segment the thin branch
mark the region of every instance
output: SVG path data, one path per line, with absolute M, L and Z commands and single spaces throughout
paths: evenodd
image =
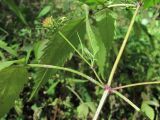
M 146 85 L 159 84 L 160 84 L 160 81 L 156 81 L 152 82 L 144 82 L 131 84 L 117 87 L 111 89 L 116 90 L 132 87 L 134 87 Z
M 91 68 L 95 75 L 99 81 L 100 83 L 104 85 L 104 84 L 98 75 L 94 68 L 93 67 Z
M 109 85 L 110 86 L 114 76 L 116 70 L 122 55 L 125 48 L 127 42 L 132 29 L 133 25 L 135 21 L 135 19 L 138 13 L 138 11 L 140 7 L 140 5 L 138 5 L 133 16 L 130 24 L 127 32 L 121 47 L 120 49 L 117 57 L 114 64 L 110 74 L 109 79 L 107 85 Z
M 114 4 L 106 6 L 99 11 L 95 12 L 98 13 L 106 9 L 111 8 L 124 7 L 131 7 L 135 8 L 136 6 L 136 4 L 127 4 L 121 3 L 123 4 Z
M 118 7 L 136 7 L 136 5 L 134 4 L 114 4 L 112 5 L 108 5 L 107 8 Z
M 77 31 L 77 36 L 78 36 L 81 47 L 82 53 L 81 53 L 83 57 L 84 52 L 84 49 L 82 41 Z
M 124 100 L 130 105 L 137 111 L 140 111 L 140 108 L 138 107 L 131 101 L 126 97 L 117 91 L 113 90 L 112 92 L 119 96 L 120 97 Z
M 70 87 L 68 86 L 66 87 L 79 99 L 81 103 L 85 103 L 84 102 L 77 92 Z
M 78 75 L 83 77 L 84 78 L 85 78 L 91 82 L 101 87 L 102 88 L 104 88 L 103 85 L 94 79 L 87 75 L 78 71 L 68 68 L 57 66 L 50 65 L 40 64 L 28 64 L 29 67 L 43 68 L 47 68 L 61 70 L 70 72 Z

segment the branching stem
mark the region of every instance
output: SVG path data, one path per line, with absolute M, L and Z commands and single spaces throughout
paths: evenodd
M 133 16 L 127 32 L 123 42 L 120 49 L 117 57 L 114 64 L 109 77 L 107 85 L 110 86 L 111 84 L 116 70 L 119 62 L 121 58 L 123 52 L 127 42 L 132 29 L 133 25 L 135 21 L 135 19 L 138 13 L 140 6 L 140 4 L 138 4 Z M 94 117 L 93 120 L 97 120 L 104 104 L 107 97 L 109 93 L 109 91 L 104 91 L 104 92 L 101 99 L 98 107 Z
M 57 66 L 50 65 L 40 64 L 28 64 L 28 66 L 32 67 L 41 68 L 54 69 L 66 71 L 76 74 L 83 77 L 84 78 L 85 78 L 91 82 L 101 87 L 102 88 L 104 88 L 103 85 L 94 79 L 87 75 L 78 71 L 68 68 Z

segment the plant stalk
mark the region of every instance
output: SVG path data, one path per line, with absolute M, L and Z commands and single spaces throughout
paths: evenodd
M 114 4 L 112 5 L 108 5 L 107 8 L 118 7 L 136 7 L 136 5 L 134 4 Z
M 122 94 L 115 90 L 111 91 L 114 93 L 125 101 L 130 105 L 137 111 L 140 111 L 140 108 L 135 105 L 135 104 Z
M 75 91 L 69 86 L 66 87 L 79 99 L 81 103 L 85 103 L 84 102 L 78 93 Z
M 140 4 L 138 4 L 133 16 L 127 32 L 123 42 L 120 49 L 117 57 L 114 64 L 109 77 L 108 81 L 107 86 L 110 86 L 114 76 L 116 70 L 119 62 L 121 58 L 123 52 L 127 42 L 132 29 L 133 25 L 135 21 L 135 19 L 138 13 L 140 6 Z M 98 107 L 94 117 L 93 120 L 97 120 L 104 104 L 107 97 L 109 93 L 110 92 L 105 90 L 103 94 Z
M 56 69 L 70 72 L 78 75 L 83 77 L 84 78 L 85 78 L 95 84 L 101 87 L 102 88 L 104 88 L 102 84 L 98 82 L 94 79 L 87 75 L 78 71 L 68 68 L 57 66 L 50 65 L 40 64 L 28 64 L 29 67 L 43 68 Z
M 155 81 L 153 82 L 144 82 L 131 84 L 117 87 L 113 88 L 113 90 L 117 90 L 126 88 L 139 86 L 146 85 L 159 84 L 160 84 L 160 81 Z

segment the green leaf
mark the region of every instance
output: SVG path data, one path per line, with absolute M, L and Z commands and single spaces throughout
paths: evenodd
M 14 1 L 15 0 L 3 0 L 3 2 L 7 4 L 12 11 L 16 14 L 25 25 L 27 25 L 27 23 L 21 11 Z
M 5 41 L 0 40 L 0 48 L 3 49 L 12 55 L 16 57 L 18 56 L 16 51 L 12 49 L 12 48 L 7 46 L 7 43 L 3 42 Z
M 90 24 L 89 18 L 88 15 L 88 9 L 86 5 L 86 30 L 90 43 L 91 46 L 93 51 L 94 56 L 95 56 L 99 49 L 98 42 L 96 39 L 96 35 L 94 33 Z
M 38 16 L 39 17 L 45 16 L 49 11 L 50 13 L 50 11 L 52 7 L 48 5 L 49 6 L 45 6 L 40 12 Z
M 94 102 L 86 102 L 86 104 L 93 113 L 97 112 L 96 111 L 96 107 Z
M 148 105 L 150 104 L 146 104 L 148 103 L 144 101 L 142 104 L 141 108 L 142 112 L 144 112 L 148 118 L 151 118 L 149 119 L 154 120 L 155 112 L 154 114 L 154 109 L 153 108 Z
M 56 90 L 57 89 L 55 89 L 58 84 L 60 81 L 55 81 L 57 82 L 53 82 L 51 86 L 50 86 L 46 92 L 48 95 L 52 95 L 53 96 L 55 94 Z
M 79 105 L 77 109 L 78 115 L 79 118 L 86 119 L 89 112 L 89 109 L 87 104 L 85 103 L 81 103 L 83 104 Z
M 1 70 L 10 66 L 16 62 L 17 61 L 6 61 L 4 62 L 0 62 L 0 70 Z
M 147 8 L 151 7 L 159 3 L 160 3 L 160 0 L 144 0 L 144 7 Z
M 47 46 L 44 51 L 44 53 L 41 58 L 40 63 L 42 64 L 55 65 L 59 66 L 63 66 L 66 61 L 70 56 L 71 53 L 74 52 L 74 49 L 70 47 L 70 45 L 60 36 L 58 32 L 57 32 L 53 34 L 53 35 L 47 44 Z M 83 37 L 84 39 L 85 29 L 83 28 L 85 24 L 84 23 L 84 18 L 79 18 L 81 19 L 72 20 L 67 23 L 65 23 L 67 24 L 60 29 L 60 30 L 70 41 L 75 47 L 77 47 L 79 43 L 79 38 L 78 40 L 77 31 L 82 39 Z M 42 85 L 53 75 L 56 73 L 56 70 L 40 69 L 39 70 L 36 81 L 35 81 L 36 83 L 34 87 L 34 89 L 32 93 L 31 98 L 35 95 L 41 86 Z
M 1 70 L 0 73 L 0 118 L 4 116 L 14 105 L 15 100 L 18 99 L 20 93 L 23 88 L 25 83 L 26 83 L 28 78 L 27 75 L 27 70 L 23 67 L 13 66 L 15 67 L 11 67 Z
M 46 40 L 42 41 L 39 41 L 34 44 L 34 52 L 36 61 L 40 62 L 39 61 L 40 59 L 43 54 L 44 50 L 44 48 L 45 48 L 48 41 Z
M 96 57 L 98 66 L 99 67 L 99 71 L 102 77 L 104 76 L 104 70 L 106 66 L 106 61 L 108 64 L 110 50 L 112 45 L 112 41 L 114 40 L 114 34 L 115 30 L 114 23 L 115 22 L 114 18 L 110 15 L 109 11 L 108 11 L 104 13 L 100 13 L 100 15 L 97 15 L 96 18 L 97 23 L 96 26 L 97 30 L 96 31 L 97 33 L 98 45 L 100 49 L 99 50 Z

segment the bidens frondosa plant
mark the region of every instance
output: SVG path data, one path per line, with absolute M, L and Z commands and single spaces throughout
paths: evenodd
M 144 102 L 141 108 L 137 105 L 132 102 L 132 100 L 125 96 L 121 91 L 122 89 L 135 87 L 147 85 L 151 85 L 160 84 L 160 81 L 155 80 L 153 81 L 133 83 L 124 85 L 114 84 L 115 88 L 112 84 L 114 83 L 115 74 L 119 74 L 117 70 L 118 65 L 120 62 L 130 36 L 134 27 L 134 23 L 138 26 L 136 19 L 140 12 L 143 11 L 143 6 L 147 8 L 157 3 L 153 1 L 146 1 L 143 3 L 142 1 L 132 4 L 125 3 L 121 4 L 104 4 L 105 2 L 103 0 L 98 2 L 93 0 L 93 2 L 88 1 L 84 2 L 84 1 L 78 2 L 82 9 L 79 14 L 78 12 L 76 17 L 72 16 L 73 13 L 69 14 L 71 18 L 71 20 L 64 16 L 56 19 L 51 16 L 47 17 L 42 21 L 40 30 L 44 31 L 46 42 L 42 43 L 41 53 L 35 52 L 39 55 L 37 61 L 29 61 L 30 56 L 31 52 L 27 55 L 25 59 L 21 59 L 17 60 L 1 62 L 0 65 L 0 117 L 3 117 L 14 105 L 24 87 L 24 85 L 28 83 L 28 78 L 32 78 L 35 79 L 33 89 L 28 100 L 26 101 L 32 101 L 33 98 L 37 96 L 39 90 L 58 72 L 61 71 L 69 73 L 77 83 L 83 82 L 86 84 L 92 83 L 92 86 L 97 93 L 102 94 L 99 104 L 97 102 L 97 110 L 95 105 L 93 102 L 85 100 L 77 93 L 76 89 L 73 89 L 71 85 L 66 84 L 66 88 L 79 99 L 80 104 L 77 108 L 77 118 L 84 119 L 91 119 L 96 120 L 100 118 L 100 114 L 103 110 L 102 109 L 106 100 L 109 95 L 115 95 L 122 99 L 128 104 L 133 107 L 133 109 L 141 114 L 146 118 L 153 119 L 155 118 L 155 114 L 151 114 L 146 112 L 146 105 L 150 110 L 148 103 Z M 120 8 L 124 8 L 129 9 L 132 14 L 133 11 L 133 16 L 128 18 L 130 21 L 129 28 L 126 24 L 127 30 L 121 45 L 118 44 L 120 47 L 115 48 L 114 43 L 116 43 L 117 30 L 116 15 L 113 13 Z M 68 60 L 75 57 L 76 56 L 81 63 L 80 64 L 77 70 L 73 69 L 69 67 L 64 67 Z M 44 8 L 39 16 L 47 14 L 52 8 L 48 6 Z M 99 5 L 100 4 L 102 8 L 94 11 L 95 7 Z M 32 77 L 31 71 L 34 71 L 36 75 Z M 51 91 L 59 82 L 55 81 L 56 84 L 53 85 Z M 48 105 L 55 105 L 55 102 L 52 102 Z M 114 58 L 116 58 L 113 63 L 110 60 Z M 95 95 L 93 96 L 99 98 L 99 95 Z M 143 30 L 148 34 L 149 34 L 147 30 Z M 66 76 L 65 78 L 66 82 L 68 80 Z M 78 81 L 75 77 L 80 78 Z M 85 69 L 81 68 L 85 65 Z M 113 55 L 113 50 L 116 54 Z M 20 18 L 24 21 L 22 17 Z M 121 35 L 122 39 L 124 37 Z M 12 51 L 7 49 L 5 50 Z M 121 74 L 118 76 L 122 76 Z

